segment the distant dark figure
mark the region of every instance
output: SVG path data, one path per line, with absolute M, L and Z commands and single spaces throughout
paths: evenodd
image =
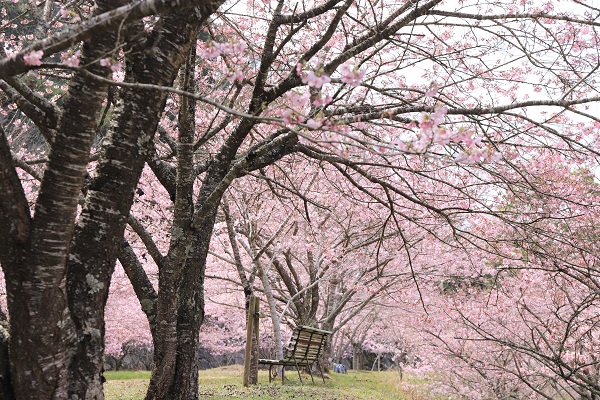
M 347 373 L 347 369 L 345 365 L 341 364 L 336 364 L 334 367 L 334 372 L 337 373 L 341 373 L 345 374 Z

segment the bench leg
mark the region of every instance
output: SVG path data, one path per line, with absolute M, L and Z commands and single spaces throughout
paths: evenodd
M 313 385 L 315 384 L 314 379 L 312 372 L 312 366 L 308 366 L 307 368 L 311 377 L 311 378 Z
M 324 372 L 320 365 L 318 361 L 317 362 L 317 366 L 321 374 L 324 384 L 326 383 L 324 377 Z
M 300 380 L 302 387 L 303 385 L 303 381 L 301 375 L 301 371 L 299 367 L 297 362 L 294 359 L 296 366 L 297 370 Z

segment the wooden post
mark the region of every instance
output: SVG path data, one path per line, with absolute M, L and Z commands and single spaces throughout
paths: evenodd
M 249 301 L 249 305 L 247 313 L 247 330 L 245 354 L 244 366 L 243 385 L 247 387 L 251 384 L 257 384 L 257 376 L 258 366 L 257 364 L 258 358 L 255 350 L 253 353 L 253 348 L 256 349 L 258 342 L 258 327 L 259 323 L 258 319 L 259 311 L 259 299 L 255 296 L 250 296 Z
M 254 385 L 258 384 L 258 370 L 259 348 L 259 309 L 260 303 L 259 298 L 253 296 L 253 311 L 251 314 L 253 321 L 253 338 L 252 349 L 251 362 L 249 370 L 249 384 Z
M 260 314 L 260 302 L 258 297 L 253 298 L 255 303 L 254 307 L 254 311 L 252 315 L 253 317 L 253 326 L 254 340 L 256 344 L 254 347 L 256 350 L 255 358 L 256 368 L 258 368 L 258 359 L 259 337 L 259 332 L 260 320 L 259 322 Z

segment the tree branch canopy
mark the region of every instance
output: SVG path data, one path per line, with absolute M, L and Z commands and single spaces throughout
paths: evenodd
M 35 43 L 21 51 L 9 57 L 0 60 L 0 78 L 14 76 L 25 72 L 32 68 L 24 62 L 24 56 L 34 51 L 42 51 L 44 59 L 75 44 L 113 29 L 125 26 L 134 21 L 138 21 L 147 16 L 166 14 L 193 7 L 199 19 L 205 18 L 213 13 L 224 1 L 217 0 L 144 0 L 119 7 L 113 10 L 92 17 L 75 26 L 66 28 L 62 31 L 50 37 Z

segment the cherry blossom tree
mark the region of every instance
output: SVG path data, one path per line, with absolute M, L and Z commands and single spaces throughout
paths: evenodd
M 279 164 L 281 170 L 288 170 L 289 184 L 296 189 L 300 196 L 287 197 L 267 184 L 249 184 L 248 180 L 242 180 L 234 187 L 236 216 L 226 207 L 228 239 L 223 241 L 216 256 L 221 260 L 230 260 L 240 271 L 245 265 L 251 279 L 245 279 L 246 272 L 241 272 L 244 290 L 258 280 L 257 289 L 264 293 L 269 309 L 280 358 L 282 345 L 279 324 L 315 326 L 336 332 L 363 309 L 368 304 L 407 277 L 404 266 L 391 266 L 391 249 L 395 244 L 388 243 L 398 235 L 381 239 L 382 217 L 377 211 L 351 210 L 358 205 L 351 193 L 340 192 L 323 180 L 319 181 L 320 171 L 309 165 L 305 166 L 306 174 L 290 175 L 289 171 L 298 166 L 299 161 Z M 310 193 L 310 205 L 301 199 Z M 361 195 L 356 189 L 354 195 Z
M 531 188 L 541 199 L 554 198 L 535 184 L 545 176 L 530 161 L 556 155 L 566 167 L 597 156 L 596 119 L 588 108 L 596 105 L 598 10 L 582 1 L 536 3 L 420 1 L 390 2 L 341 0 L 247 3 L 241 8 L 227 8 L 223 1 L 147 0 L 133 3 L 105 0 L 93 4 L 18 2 L 23 11 L 2 21 L 3 52 L 0 56 L 0 84 L 6 105 L 0 138 L 0 223 L 9 228 L 0 232 L 0 262 L 6 278 L 8 316 L 10 337 L 1 346 L 9 346 L 10 378 L 0 381 L 6 398 L 102 398 L 101 363 L 104 347 L 104 307 L 116 259 L 120 259 L 147 316 L 154 344 L 154 368 L 146 399 L 197 398 L 197 335 L 204 318 L 204 286 L 207 256 L 222 197 L 235 180 L 245 177 L 263 180 L 290 195 L 298 195 L 277 165 L 285 161 L 311 160 L 323 168 L 319 178 L 360 193 L 358 200 L 384 215 L 381 236 L 397 235 L 412 275 L 415 271 L 412 249 L 428 234 L 449 246 L 489 247 L 488 232 L 471 228 L 468 217 L 480 215 L 525 237 L 538 220 L 549 216 L 536 208 L 523 213 L 507 209 L 502 195 Z M 34 205 L 30 205 L 18 173 L 38 161 L 16 152 L 15 137 L 38 129 L 47 147 L 44 172 Z M 156 232 L 143 214 L 130 214 L 138 182 L 146 164 L 168 195 L 155 201 L 163 206 L 167 232 Z M 39 92 L 43 77 L 69 86 L 65 94 Z M 157 288 L 153 287 L 140 256 L 146 252 L 158 269 Z M 141 254 L 124 234 L 126 223 L 147 249 Z M 34 33 L 12 37 L 11 29 L 26 19 Z M 565 197 L 566 205 L 578 202 L 576 198 Z
M 594 227 L 598 212 L 598 187 L 589 171 L 580 167 L 574 169 L 554 164 L 552 170 L 553 180 L 539 181 L 539 188 L 557 195 L 554 199 L 543 199 L 536 195 L 507 195 L 508 208 L 517 207 L 522 213 L 532 209 L 542 211 L 552 218 L 536 221 L 536 230 L 529 230 L 526 237 L 513 230 L 495 232 L 497 249 L 503 247 L 503 256 L 491 256 L 489 252 L 480 256 L 485 264 L 478 273 L 463 263 L 463 272 L 472 271 L 472 275 L 455 273 L 453 286 L 446 286 L 446 293 L 433 298 L 431 314 L 439 316 L 439 321 L 433 321 L 429 330 L 436 339 L 436 347 L 458 367 L 449 381 L 454 389 L 466 397 L 500 397 L 510 395 L 517 398 L 554 398 L 564 396 L 586 399 L 598 396 L 598 362 L 596 358 L 599 335 L 597 281 L 597 233 Z M 540 169 L 548 171 L 548 160 L 537 160 Z M 573 196 L 581 200 L 567 205 L 565 199 Z

